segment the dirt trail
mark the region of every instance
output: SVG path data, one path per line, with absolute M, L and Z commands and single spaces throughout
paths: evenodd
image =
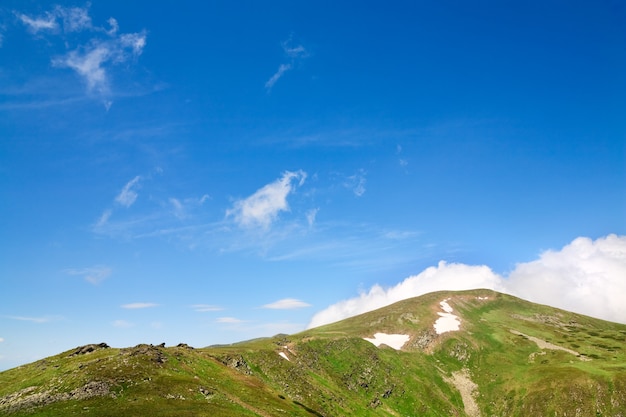
M 448 382 L 454 385 L 460 393 L 463 401 L 465 412 L 469 417 L 480 417 L 481 415 L 479 407 L 475 400 L 474 396 L 478 386 L 471 380 L 468 369 L 462 369 L 464 370 L 452 373 L 452 378 L 447 378 Z
M 540 349 L 561 350 L 576 356 L 580 357 L 580 353 L 573 350 L 556 345 L 535 337 L 527 335 L 518 331 L 511 329 L 510 332 L 517 335 L 522 336 L 526 338 L 531 341 L 535 342 Z

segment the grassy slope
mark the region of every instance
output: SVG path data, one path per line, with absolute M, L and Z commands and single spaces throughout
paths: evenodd
M 439 416 L 466 415 L 462 396 L 451 380 L 456 373 L 464 372 L 478 386 L 474 398 L 483 416 L 574 415 L 597 416 L 626 416 L 626 326 L 607 322 L 527 302 L 513 297 L 484 290 L 460 292 L 439 292 L 400 302 L 376 311 L 294 335 L 255 340 L 233 345 L 200 349 L 142 346 L 126 349 L 102 349 L 85 355 L 71 356 L 71 351 L 24 366 L 0 373 L 0 412 L 8 413 L 7 396 L 33 386 L 23 397 L 33 399 L 33 393 L 46 393 L 42 398 L 72 392 L 74 398 L 83 394 L 89 382 L 100 381 L 108 387 L 107 395 L 81 399 L 65 399 L 46 405 L 36 403 L 12 415 L 152 415 L 289 416 L 339 416 L 402 415 Z M 432 328 L 445 298 L 462 320 L 461 331 L 437 335 Z M 377 332 L 408 334 L 411 338 L 400 352 L 386 347 L 378 348 L 363 339 Z M 539 347 L 532 337 L 581 354 Z M 279 356 L 279 352 L 287 354 L 289 361 Z

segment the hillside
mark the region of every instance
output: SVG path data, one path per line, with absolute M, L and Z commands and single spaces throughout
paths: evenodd
M 438 292 L 403 301 L 362 315 L 293 335 L 282 335 L 224 346 L 196 349 L 183 344 L 173 347 L 145 345 L 119 349 L 102 344 L 84 346 L 0 373 L 0 414 L 16 416 L 139 416 L 429 416 L 626 416 L 626 326 L 523 301 L 514 297 L 487 290 Z

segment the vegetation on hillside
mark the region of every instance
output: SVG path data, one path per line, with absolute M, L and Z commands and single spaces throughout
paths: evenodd
M 86 346 L 0 373 L 0 413 L 15 416 L 65 416 L 69 415 L 116 416 L 152 415 L 157 416 L 454 416 L 626 416 L 626 326 L 531 303 L 489 290 L 438 292 L 407 300 L 355 317 L 293 335 L 282 335 L 230 345 L 195 349 L 185 345 L 173 347 L 145 345 L 121 349 L 111 348 L 103 344 Z M 432 328 L 440 313 L 443 299 L 451 306 L 461 322 L 460 330 L 439 334 Z M 363 339 L 372 337 L 376 333 L 409 335 L 409 339 L 399 351 L 383 345 L 379 347 Z

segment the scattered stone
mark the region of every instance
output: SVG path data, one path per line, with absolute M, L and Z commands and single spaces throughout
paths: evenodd
M 110 392 L 110 384 L 103 381 L 91 381 L 85 385 L 77 388 L 69 392 L 58 393 L 48 390 L 37 392 L 38 387 L 32 386 L 0 398 L 0 412 L 5 413 L 11 413 L 23 410 L 28 410 L 61 401 L 74 400 L 81 400 L 95 397 L 110 396 L 114 398 L 115 394 Z
M 377 397 L 376 397 L 370 402 L 369 406 L 372 408 L 376 408 L 382 404 L 381 400 Z

